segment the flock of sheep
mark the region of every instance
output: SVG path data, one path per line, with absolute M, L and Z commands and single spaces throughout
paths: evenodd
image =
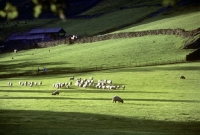
M 113 84 L 112 80 L 98 80 L 96 84 L 93 78 L 94 77 L 92 77 L 88 79 L 77 78 L 74 84 L 75 86 L 79 87 L 88 88 L 86 87 L 91 87 L 95 88 L 94 87 L 98 89 L 104 89 L 113 90 L 120 89 L 120 86 L 121 85 L 113 85 Z M 53 84 L 53 87 L 57 88 L 55 89 L 64 88 L 68 88 L 66 89 L 70 88 L 71 85 L 72 87 L 72 80 L 74 80 L 74 77 L 70 77 L 69 80 L 70 80 L 69 82 L 59 83 L 61 82 Z M 28 86 L 33 87 L 35 84 L 35 86 L 40 85 L 42 85 L 42 81 L 38 82 L 34 82 L 30 81 L 32 82 L 24 81 L 26 82 L 19 81 L 19 85 L 24 86 Z M 12 82 L 8 82 L 9 87 L 10 86 L 13 86 L 13 83 Z M 125 85 L 122 85 L 121 87 L 124 91 L 125 88 Z
M 35 84 L 35 86 L 40 85 L 42 85 L 42 81 L 38 82 L 31 82 L 33 81 L 29 82 L 27 81 L 23 82 L 19 81 L 19 85 L 22 86 L 28 86 L 33 87 Z M 12 82 L 8 82 L 8 83 L 9 86 L 13 86 L 13 83 Z
M 94 77 L 91 77 L 88 79 L 77 78 L 74 84 L 75 86 L 80 87 L 86 88 L 89 87 L 95 87 L 99 89 L 106 89 L 110 90 L 115 89 L 113 90 L 118 89 L 121 87 L 118 85 L 113 85 L 112 80 L 98 80 L 96 84 L 93 78 Z M 72 84 L 72 80 L 74 80 L 74 76 L 69 78 L 70 82 L 60 83 L 53 84 L 53 87 L 58 88 L 56 89 L 64 87 L 69 88 Z M 112 99 L 113 103 L 120 102 L 120 103 L 124 103 L 124 102 L 122 98 L 118 96 L 114 96 Z M 59 95 L 59 90 L 55 90 L 57 91 L 52 92 L 52 95 Z M 125 85 L 123 85 L 121 86 L 123 90 L 125 89 Z
M 113 85 L 113 81 L 111 80 L 99 80 L 95 83 L 94 79 L 92 78 L 94 77 L 90 77 L 89 79 L 76 78 L 78 79 L 75 80 L 74 76 L 69 78 L 69 82 L 59 83 L 61 82 L 53 84 L 53 87 L 57 89 L 64 88 L 68 88 L 66 89 L 70 88 L 71 85 L 72 87 L 73 82 L 71 81 L 74 81 L 74 86 L 85 88 L 90 87 L 100 89 L 104 89 L 113 90 L 120 89 L 120 87 L 119 85 Z M 42 81 L 38 82 L 34 82 L 30 81 L 32 82 L 24 81 L 26 82 L 19 81 L 19 85 L 22 86 L 27 86 L 34 87 L 32 86 L 42 85 Z M 123 99 L 118 96 L 114 96 L 112 99 L 113 103 L 116 103 L 116 101 L 123 103 Z M 59 90 L 55 90 L 57 91 L 52 92 L 52 95 L 59 95 Z M 12 82 L 8 82 L 8 83 L 9 86 L 13 86 L 13 84 Z M 122 85 L 121 87 L 123 90 L 125 89 L 125 85 Z
M 91 77 L 88 79 L 77 78 L 75 82 L 74 81 L 74 86 L 85 88 L 89 87 L 93 88 L 102 89 L 106 89 L 111 90 L 120 89 L 120 86 L 121 85 L 113 85 L 112 80 L 99 80 L 95 83 L 94 79 L 92 78 L 94 77 Z M 70 77 L 69 80 L 69 82 L 62 82 L 61 84 L 61 82 L 53 84 L 53 87 L 57 88 L 55 89 L 64 88 L 68 88 L 66 89 L 70 88 L 70 85 L 71 87 L 74 80 L 75 80 L 74 77 Z M 121 87 L 124 91 L 125 88 L 125 85 L 122 85 Z
M 120 88 L 120 87 L 119 85 L 113 85 L 113 84 L 112 80 L 98 80 L 96 84 L 93 78 L 94 77 L 91 77 L 88 79 L 77 78 L 75 82 L 74 85 L 78 87 L 82 87 L 84 88 L 91 87 L 95 88 L 94 87 L 98 89 L 102 89 L 115 90 Z M 69 78 L 69 82 L 61 83 L 59 83 L 53 84 L 53 87 L 57 88 L 55 89 L 63 88 L 64 88 L 64 87 L 68 89 L 72 85 L 72 81 L 74 81 L 75 80 L 74 76 Z M 31 87 L 35 85 L 35 86 L 38 85 L 42 85 L 42 81 L 38 82 L 39 83 L 35 82 L 30 82 L 28 83 L 27 81 L 23 82 L 19 81 L 19 85 L 23 86 L 27 86 L 29 85 Z M 118 96 L 114 96 L 112 99 L 113 103 L 120 102 L 120 103 L 124 103 L 123 99 L 122 98 Z M 55 90 L 57 91 L 52 92 L 52 95 L 59 95 L 59 90 Z M 12 82 L 8 82 L 8 83 L 9 86 L 13 86 L 13 84 Z M 180 79 L 185 79 L 185 76 L 180 76 Z M 122 85 L 121 88 L 124 90 L 125 89 L 125 85 Z

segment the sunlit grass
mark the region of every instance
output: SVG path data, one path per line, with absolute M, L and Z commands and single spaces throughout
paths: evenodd
M 200 16 L 200 12 L 193 12 L 191 13 L 185 14 L 174 16 L 167 18 L 163 18 L 165 17 L 160 16 L 150 19 L 144 21 L 138 25 L 133 25 L 127 28 L 125 28 L 122 30 L 120 30 L 113 33 L 120 32 L 124 32 L 141 31 L 147 30 L 164 29 L 174 29 L 179 28 L 187 30 L 193 30 L 199 28 Z M 188 20 L 192 20 L 193 21 L 188 21 Z
M 118 66 L 120 65 L 130 66 L 130 62 L 133 65 L 137 64 L 144 65 L 150 63 L 155 63 L 156 65 L 165 63 L 168 61 L 174 61 L 172 62 L 180 61 L 184 61 L 186 56 L 191 50 L 184 50 L 180 49 L 185 40 L 183 38 L 174 36 L 164 36 L 160 35 L 158 36 L 148 36 L 137 38 L 133 38 L 110 40 L 104 41 L 91 43 L 68 45 L 61 45 L 53 47 L 40 49 L 35 49 L 19 51 L 18 53 L 10 53 L 2 54 L 0 59 L 1 65 L 1 74 L 10 73 L 15 73 L 28 71 L 32 72 L 36 72 L 37 68 L 43 69 L 44 66 L 49 70 L 59 70 L 60 68 L 65 69 L 76 67 L 79 68 L 100 67 L 103 65 L 106 67 Z M 8 68 L 11 66 L 13 68 Z
M 160 66 L 146 66 L 149 62 L 157 65 L 171 62 L 181 61 L 185 62 L 185 57 L 193 50 L 185 50 L 180 49 L 187 39 L 178 36 L 162 35 L 155 36 L 147 36 L 135 38 L 119 39 L 91 43 L 67 45 L 62 45 L 46 48 L 18 51 L 18 53 L 6 53 L 0 55 L 0 75 L 3 75 L 0 79 L 0 125 L 1 127 L 0 134 L 29 134 L 33 135 L 44 134 L 100 135 L 130 135 L 134 134 L 139 135 L 183 135 L 196 135 L 200 133 L 199 127 L 200 123 L 200 108 L 199 81 L 200 75 L 199 70 L 200 62 L 193 63 L 175 64 Z M 109 28 L 129 23 L 136 20 L 150 12 L 150 8 L 142 8 L 137 11 L 134 9 L 126 10 L 108 14 L 99 18 L 88 20 L 77 20 L 55 21 L 50 25 L 45 25 L 45 27 L 63 27 L 69 34 L 91 35 Z M 194 13 L 181 15 L 174 17 L 170 15 L 167 19 L 162 16 L 146 20 L 140 25 L 125 29 L 122 32 L 147 30 L 151 29 L 182 28 L 189 30 L 198 28 L 198 21 L 199 11 Z M 50 94 L 57 89 L 53 87 L 53 84 L 61 82 L 68 82 L 71 76 L 78 78 L 84 78 L 88 79 L 92 76 L 96 82 L 100 79 L 109 79 L 113 80 L 113 85 L 126 86 L 125 90 L 120 89 L 114 90 L 107 90 L 97 89 L 94 87 L 82 88 L 74 86 L 74 80 L 70 89 L 62 88 L 59 95 L 54 96 Z M 120 66 L 120 64 L 124 65 L 133 66 L 133 68 L 126 68 L 89 72 L 51 74 L 50 70 L 61 70 L 68 69 L 106 66 L 110 67 L 115 66 Z M 31 76 L 23 76 L 2 78 L 4 74 L 22 73 L 27 71 L 35 74 Z M 32 86 L 20 86 L 19 81 L 38 82 L 42 81 L 42 85 Z M 124 104 L 118 103 L 112 103 L 112 96 L 118 95 L 124 99 Z M 38 68 L 43 69 L 43 67 L 47 67 L 47 74 L 35 75 Z M 142 12 L 144 10 L 148 11 L 139 16 L 138 12 Z M 145 67 L 134 67 L 134 64 L 138 64 Z M 13 82 L 13 87 L 8 86 L 8 82 Z M 186 79 L 179 79 L 180 75 L 184 75 Z M 100 11 L 100 8 L 92 11 L 94 13 Z M 110 10 L 108 6 L 104 9 Z
M 184 134 L 195 134 L 198 130 L 198 123 L 200 122 L 199 109 L 200 96 L 198 90 L 199 86 L 199 77 L 200 75 L 198 71 L 199 63 L 189 63 L 185 64 L 176 64 L 165 66 L 160 66 L 137 68 L 131 68 L 116 70 L 111 70 L 87 73 L 81 73 L 65 75 L 46 75 L 34 77 L 22 77 L 3 79 L 0 80 L 0 91 L 1 111 L 0 115 L 2 124 L 1 125 L 5 127 L 2 131 L 7 131 L 10 129 L 5 124 L 14 127 L 21 125 L 17 130 L 13 127 L 10 131 L 21 134 L 25 132 L 30 132 L 30 134 L 42 134 L 45 132 L 43 131 L 39 133 L 36 129 L 48 129 L 52 134 L 56 128 L 58 134 L 64 134 L 63 132 L 67 130 L 70 134 L 82 134 L 82 132 L 101 134 L 100 132 L 122 134 L 120 133 L 131 134 L 137 132 L 141 134 L 155 134 L 153 133 L 160 134 L 161 131 L 164 134 L 177 134 L 181 132 L 183 127 L 188 127 Z M 92 75 L 96 83 L 98 79 L 113 79 L 113 85 L 126 85 L 125 90 L 103 90 L 90 87 L 85 89 L 73 86 L 71 86 L 69 90 L 64 88 L 60 89 L 60 95 L 52 96 L 51 93 L 56 90 L 52 85 L 53 83 L 69 81 L 69 76 L 75 76 L 75 79 L 79 77 L 89 79 Z M 28 86 L 19 86 L 18 81 L 43 81 L 43 85 L 30 87 Z M 115 105 L 111 100 L 114 95 L 120 95 L 124 100 L 124 104 L 116 103 Z M 185 80 L 179 79 L 179 75 L 183 75 L 187 78 Z M 13 82 L 13 86 L 9 87 L 6 83 L 9 81 Z M 98 126 L 94 124 L 98 122 Z M 60 126 L 57 127 L 58 122 Z M 49 129 L 52 125 L 53 128 Z M 69 125 L 66 127 L 63 125 Z

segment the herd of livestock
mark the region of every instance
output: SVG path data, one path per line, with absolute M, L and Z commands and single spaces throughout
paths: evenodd
M 120 85 L 113 85 L 113 84 L 112 80 L 99 80 L 95 83 L 94 79 L 93 78 L 93 77 L 88 78 L 90 79 L 85 79 L 77 78 L 75 82 L 75 79 L 74 76 L 69 78 L 69 82 L 61 83 L 60 82 L 58 83 L 53 84 L 53 87 L 57 89 L 64 88 L 65 88 L 69 89 L 72 85 L 72 81 L 74 81 L 74 86 L 80 87 L 84 88 L 91 87 L 98 89 L 103 89 L 114 90 L 122 88 L 123 90 L 125 89 L 125 85 L 122 85 L 120 88 Z M 23 82 L 19 81 L 19 85 L 23 86 L 27 86 L 29 85 L 31 87 L 38 85 L 42 85 L 42 81 L 38 82 L 30 82 L 28 83 L 27 81 Z M 119 102 L 124 103 L 124 101 L 121 97 L 117 96 L 114 96 L 112 99 L 113 103 Z M 53 92 L 52 91 L 52 95 L 59 95 L 59 90 L 57 90 Z M 12 82 L 8 82 L 9 87 L 10 86 L 13 86 L 13 84 Z M 180 79 L 185 79 L 185 76 L 182 76 L 181 74 Z
M 88 79 L 77 78 L 75 81 L 74 77 L 70 77 L 69 80 L 69 82 L 64 82 L 62 83 L 60 82 L 53 84 L 53 87 L 57 89 L 65 88 L 68 89 L 71 87 L 73 82 L 71 81 L 74 81 L 74 86 L 79 87 L 86 88 L 90 87 L 91 88 L 103 89 L 114 90 L 122 88 L 123 90 L 125 89 L 125 85 L 119 86 L 121 85 L 114 85 L 112 80 L 98 80 L 96 83 L 93 78 L 94 77 L 91 77 Z M 32 82 L 24 81 L 26 82 L 19 81 L 19 85 L 22 86 L 27 86 L 34 87 L 32 86 L 42 85 L 42 81 L 38 82 L 34 82 L 30 81 Z M 10 86 L 13 86 L 13 83 L 12 82 L 8 82 L 9 87 Z
M 123 90 L 125 89 L 125 85 L 119 86 L 121 85 L 114 85 L 112 81 L 113 80 L 98 80 L 96 83 L 93 78 L 94 77 L 90 77 L 89 79 L 76 78 L 78 79 L 75 80 L 74 76 L 69 78 L 69 82 L 59 83 L 61 82 L 53 84 L 53 87 L 57 89 L 69 89 L 72 85 L 74 81 L 74 86 L 79 87 L 85 88 L 89 87 L 99 89 L 103 89 L 114 90 L 122 88 Z M 24 81 L 26 82 L 19 81 L 19 85 L 22 86 L 27 86 L 34 87 L 32 86 L 42 85 L 42 81 L 38 82 L 32 82 Z M 119 102 L 123 103 L 124 102 L 122 98 L 118 96 L 114 96 L 112 99 L 113 103 Z M 55 90 L 57 91 L 52 92 L 52 95 L 59 95 L 59 90 Z M 10 86 L 13 86 L 13 84 L 12 82 L 8 82 L 9 87 Z

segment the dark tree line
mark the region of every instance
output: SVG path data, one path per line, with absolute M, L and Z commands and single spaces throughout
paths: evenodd
M 38 18 L 41 13 L 45 11 L 50 11 L 57 15 L 62 19 L 65 19 L 65 11 L 69 4 L 68 0 L 32 0 L 33 7 L 32 12 L 33 10 L 33 16 L 36 18 Z M 3 0 L 1 1 L 0 2 L 0 17 L 5 18 L 8 20 L 17 18 L 19 14 L 18 4 L 17 6 L 16 4 L 16 0 Z

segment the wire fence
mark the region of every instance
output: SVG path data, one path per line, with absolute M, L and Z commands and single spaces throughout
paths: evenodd
M 160 60 L 154 61 L 138 62 L 134 62 L 118 63 L 114 65 L 103 64 L 99 65 L 95 65 L 84 67 L 78 67 L 68 68 L 68 67 L 60 69 L 61 68 L 55 69 L 57 68 L 48 69 L 47 72 L 40 71 L 38 74 L 37 70 L 32 70 L 16 72 L 11 72 L 4 74 L 0 74 L 0 78 L 18 77 L 21 76 L 36 76 L 45 75 L 62 74 L 69 74 L 76 73 L 91 72 L 107 70 L 119 69 L 126 68 L 132 68 L 143 67 L 152 66 L 167 65 L 171 64 L 186 63 L 192 63 L 183 59 L 172 59 L 170 60 Z M 198 61 L 192 61 L 195 62 L 200 62 Z

